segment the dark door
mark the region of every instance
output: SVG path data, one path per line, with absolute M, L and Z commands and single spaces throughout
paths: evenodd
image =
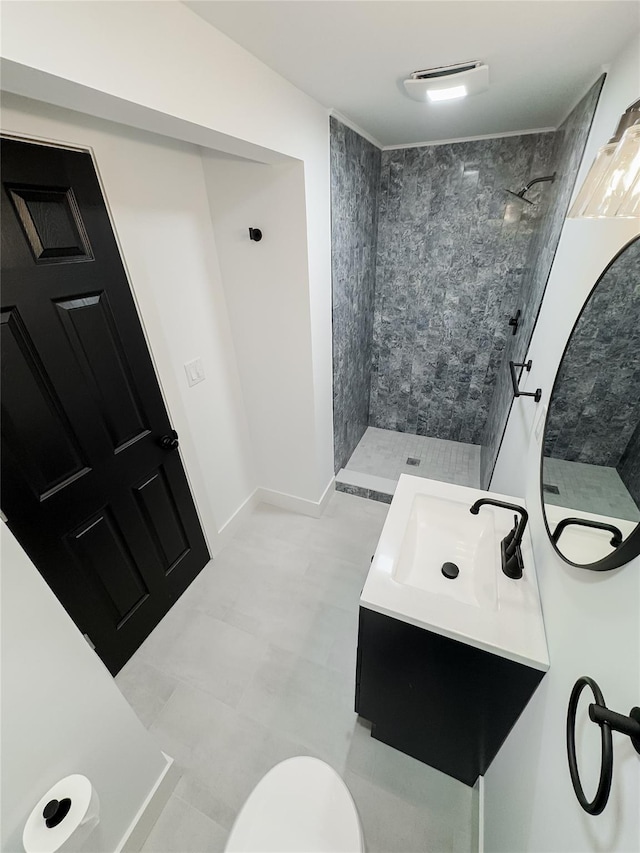
M 87 634 L 112 674 L 118 671 L 204 566 L 209 555 L 140 324 L 90 154 L 6 139 L 2 140 L 2 289 L 1 322 L 2 370 L 2 509 L 13 532 L 81 631 Z

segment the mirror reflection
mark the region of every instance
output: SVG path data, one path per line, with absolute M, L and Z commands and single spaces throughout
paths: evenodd
M 543 506 L 550 534 L 561 554 L 570 561 L 580 565 L 595 563 L 615 551 L 640 522 L 640 241 L 639 237 L 619 254 L 601 277 L 586 303 L 572 333 L 557 375 L 550 402 L 543 443 L 542 484 Z

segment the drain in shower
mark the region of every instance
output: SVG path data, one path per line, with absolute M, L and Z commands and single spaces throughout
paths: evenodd
M 556 485 L 545 483 L 543 483 L 543 492 L 546 493 L 560 495 L 559 489 Z
M 405 463 L 409 466 L 416 466 L 420 465 L 420 459 L 418 458 L 412 457 L 408 457 Z

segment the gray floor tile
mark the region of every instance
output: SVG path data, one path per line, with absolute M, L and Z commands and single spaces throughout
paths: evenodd
M 139 649 L 143 659 L 170 676 L 205 690 L 232 706 L 236 705 L 264 656 L 264 643 L 251 634 L 199 611 L 183 608 L 180 612 L 182 618 L 171 623 L 166 631 L 162 631 L 165 619 Z
M 370 782 L 420 809 L 429 810 L 444 814 L 453 814 L 471 807 L 471 789 L 452 778 L 371 737 L 369 724 L 359 719 L 354 731 L 347 760 L 347 769 Z
M 336 492 L 321 519 L 309 518 L 269 506 L 259 506 L 236 537 L 205 569 L 118 676 L 118 684 L 164 750 L 175 758 L 184 774 L 145 846 L 146 852 L 220 850 L 240 808 L 255 785 L 277 762 L 299 754 L 313 755 L 330 763 L 346 780 L 360 809 L 368 851 L 447 851 L 469 853 L 471 830 L 471 791 L 466 786 L 370 738 L 368 728 L 353 712 L 358 600 L 388 509 L 387 505 Z M 382 437 L 392 451 L 393 435 Z
M 453 827 L 458 815 L 453 822 L 449 813 L 441 816 L 435 815 L 429 810 L 421 810 L 385 790 L 347 770 L 344 777 L 356 804 L 364 831 L 366 850 L 370 853 L 450 853 L 453 849 Z
M 217 853 L 224 850 L 228 834 L 226 830 L 173 793 L 142 848 L 142 853 Z
M 343 674 L 272 646 L 269 651 L 262 666 L 241 700 L 239 710 L 264 726 L 293 738 L 340 770 L 344 765 L 357 718 L 353 709 L 355 684 L 353 676 Z
M 176 686 L 177 680 L 159 670 L 146 662 L 136 654 L 123 668 L 115 678 L 116 684 L 145 726 L 149 727 L 167 702 Z
M 184 685 L 179 685 L 151 729 L 163 745 L 178 751 L 178 760 L 184 773 L 178 788 L 179 793 L 223 826 L 230 828 L 234 818 L 253 788 L 271 767 L 284 759 L 309 752 L 308 748 L 272 727 L 264 726 L 257 720 L 240 713 L 201 690 Z
M 373 550 L 371 555 L 367 554 L 357 563 L 350 562 L 336 557 L 327 557 L 320 555 L 313 555 L 308 569 L 305 575 L 304 580 L 309 590 L 319 601 L 343 608 L 352 613 L 357 610 L 360 596 L 370 565 L 370 559 L 373 554 Z

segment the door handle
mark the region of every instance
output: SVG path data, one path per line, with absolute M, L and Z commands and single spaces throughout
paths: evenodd
M 169 450 L 173 450 L 179 447 L 178 433 L 174 430 L 171 430 L 171 432 L 167 434 L 162 436 L 158 441 L 159 446 L 164 449 Z

